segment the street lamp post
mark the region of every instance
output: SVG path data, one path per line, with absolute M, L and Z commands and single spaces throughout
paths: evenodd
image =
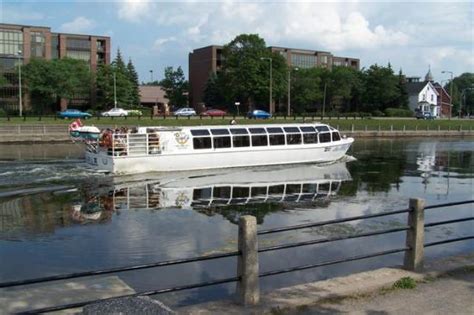
M 452 115 L 453 99 L 453 72 L 451 71 L 443 71 L 440 73 L 450 73 L 451 77 L 450 82 L 450 96 L 451 100 L 450 115 L 450 119 Z M 460 113 L 459 114 L 460 116 Z
M 266 57 L 261 57 L 261 60 L 269 60 L 270 62 L 270 75 L 269 92 L 269 111 L 272 115 L 273 114 L 272 93 L 272 58 Z
M 22 106 L 22 81 L 21 74 L 22 56 L 22 51 L 20 50 L 18 51 L 19 69 L 19 115 L 21 118 L 23 109 Z
M 290 116 L 291 114 L 291 73 L 292 69 L 290 67 L 288 70 L 288 95 L 287 112 L 287 116 Z M 298 71 L 300 69 L 298 68 L 297 67 L 292 70 Z
M 151 79 L 150 83 L 151 82 L 153 82 L 153 70 L 149 70 Z

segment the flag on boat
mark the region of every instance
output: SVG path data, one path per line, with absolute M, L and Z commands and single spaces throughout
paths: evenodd
M 71 131 L 75 131 L 79 129 L 79 128 L 83 126 L 83 125 L 80 119 L 76 119 L 76 120 L 72 122 L 69 126 L 68 130 Z

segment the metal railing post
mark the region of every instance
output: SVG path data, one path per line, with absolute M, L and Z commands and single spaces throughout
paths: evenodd
M 255 305 L 259 303 L 260 296 L 259 287 L 259 273 L 258 252 L 257 227 L 256 218 L 253 216 L 242 216 L 239 221 L 238 248 L 240 255 L 238 256 L 237 273 L 240 279 L 237 284 L 237 298 L 239 303 L 245 305 Z
M 405 252 L 404 263 L 404 269 L 418 272 L 423 270 L 424 250 L 424 216 L 425 200 L 423 199 L 413 198 L 409 200 L 409 207 L 411 211 L 408 214 L 408 226 L 411 228 L 407 230 L 406 239 L 406 246 L 410 248 Z

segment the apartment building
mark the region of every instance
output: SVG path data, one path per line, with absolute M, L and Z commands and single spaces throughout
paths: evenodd
M 224 46 L 212 45 L 193 50 L 189 55 L 189 73 L 190 95 L 190 103 L 192 107 L 196 108 L 202 101 L 205 87 L 208 79 L 212 73 L 216 73 L 221 67 L 223 63 L 222 52 Z M 281 54 L 287 61 L 288 66 L 301 68 L 322 67 L 330 69 L 335 66 L 342 66 L 351 67 L 357 70 L 360 70 L 360 60 L 356 58 L 334 56 L 331 52 L 280 47 L 270 46 L 271 51 Z
M 0 24 L 0 74 L 6 79 L 0 88 L 0 109 L 13 113 L 19 111 L 19 86 L 18 81 L 19 77 L 17 69 L 20 64 L 26 64 L 33 58 L 42 58 L 48 60 L 65 58 L 67 57 L 86 61 L 94 72 L 100 62 L 110 64 L 110 37 L 104 36 L 61 33 L 51 32 L 50 27 L 24 25 L 4 24 Z M 84 95 L 78 96 L 71 101 L 72 105 L 83 106 L 95 103 L 95 91 L 91 91 L 90 95 Z M 23 100 L 22 104 L 24 111 L 32 108 L 27 93 L 27 87 L 22 91 Z M 61 100 L 57 107 L 51 110 L 65 109 L 67 105 L 66 100 Z

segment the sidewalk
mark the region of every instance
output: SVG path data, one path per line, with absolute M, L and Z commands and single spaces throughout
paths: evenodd
M 276 290 L 262 295 L 259 305 L 245 308 L 230 301 L 219 301 L 197 305 L 177 310 L 180 314 L 281 314 L 299 315 L 320 314 L 340 314 L 344 313 L 357 314 L 474 314 L 474 252 L 466 255 L 447 258 L 425 264 L 425 272 L 421 274 L 394 268 L 384 268 L 343 277 Z M 393 289 L 393 283 L 404 277 L 409 277 L 417 281 L 417 286 L 413 289 Z

